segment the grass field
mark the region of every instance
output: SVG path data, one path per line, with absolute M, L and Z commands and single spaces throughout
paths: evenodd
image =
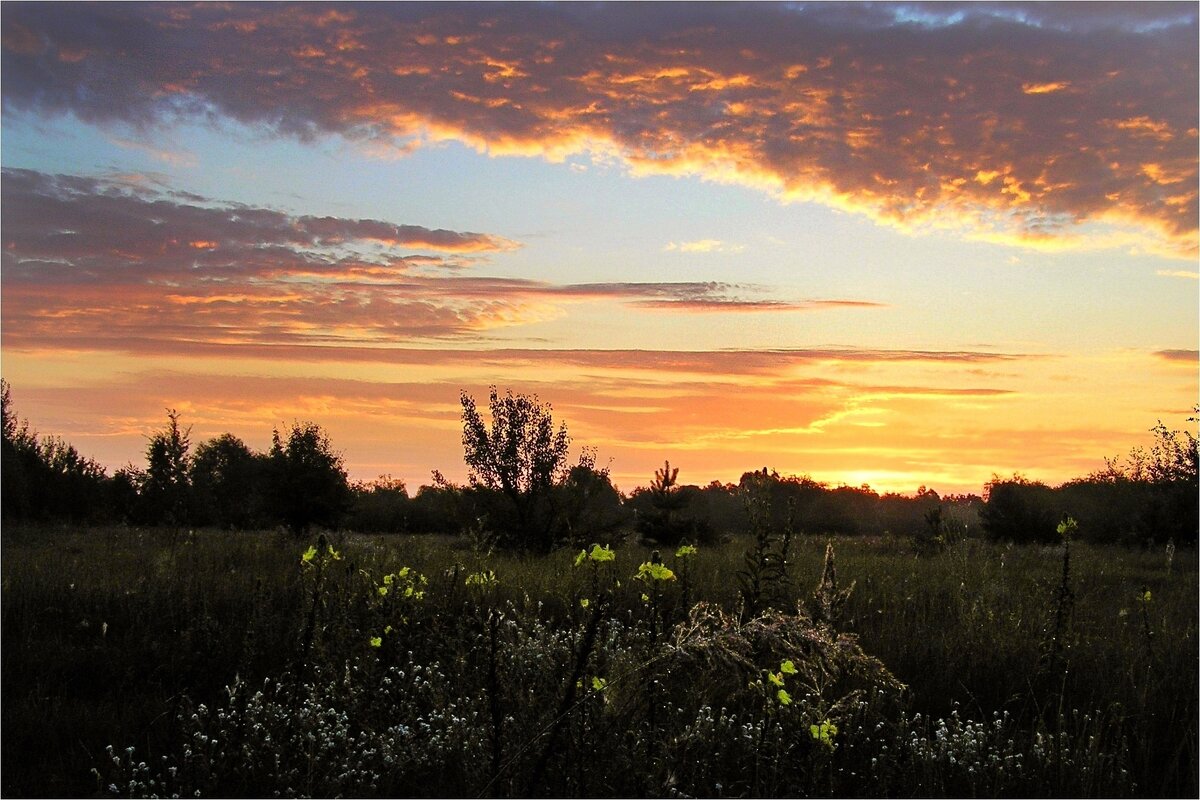
M 459 539 L 423 536 L 333 536 L 325 548 L 275 532 L 249 534 L 108 528 L 81 530 L 5 527 L 2 543 L 3 793 L 7 796 L 156 795 L 679 796 L 1197 796 L 1197 560 L 1195 551 L 1132 550 L 1072 544 L 1066 576 L 1063 547 L 1014 547 L 967 539 L 934 556 L 915 556 L 901 540 L 862 537 L 833 540 L 837 580 L 813 597 L 826 565 L 826 538 L 794 541 L 774 610 L 744 608 L 738 575 L 751 540 L 735 539 L 682 556 L 663 552 L 664 572 L 638 568 L 652 557 L 645 546 L 614 543 L 611 562 L 562 551 L 543 557 L 475 553 Z

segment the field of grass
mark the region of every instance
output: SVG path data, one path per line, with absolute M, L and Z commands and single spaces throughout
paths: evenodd
M 611 562 L 559 551 L 546 557 L 475 553 L 459 539 L 422 536 L 334 536 L 322 548 L 273 532 L 6 528 L 2 540 L 2 789 L 5 796 L 171 795 L 596 796 L 1197 796 L 1197 553 L 1072 546 L 1065 579 L 1063 547 L 1015 547 L 965 539 L 937 555 L 916 557 L 904 541 L 864 537 L 833 540 L 837 580 L 813 597 L 826 565 L 826 538 L 795 541 L 775 610 L 744 608 L 738 576 L 750 539 L 735 539 L 690 555 L 662 554 L 673 575 L 638 568 L 652 557 L 645 546 L 614 543 Z

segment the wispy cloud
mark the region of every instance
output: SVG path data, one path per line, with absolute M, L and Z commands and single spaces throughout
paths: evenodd
M 570 284 L 463 273 L 472 260 L 519 247 L 518 242 L 493 234 L 464 232 L 372 220 L 309 216 L 173 193 L 156 180 L 100 179 L 5 169 L 0 187 L 5 216 L 2 239 L 5 345 L 19 347 L 80 347 L 141 351 L 166 344 L 181 353 L 206 345 L 241 346 L 396 346 L 414 342 L 477 338 L 481 332 L 560 317 L 572 303 L 614 302 L 649 311 L 742 313 L 876 308 L 879 304 L 864 300 L 764 299 L 761 287 L 721 282 L 626 282 Z
M 1156 275 L 1164 277 L 1171 277 L 1195 280 L 1200 279 L 1200 273 L 1195 271 L 1183 270 L 1157 270 Z
M 694 241 L 676 242 L 669 242 L 664 248 L 664 252 L 699 253 L 722 252 L 741 252 L 745 249 L 743 245 L 730 244 L 714 239 L 703 239 Z
M 1197 13 L 1189 4 L 1071 8 L 978 4 L 940 8 L 878 5 L 687 4 L 542 6 L 371 4 L 332 8 L 305 4 L 113 5 L 57 7 L 9 2 L 3 8 L 4 110 L 70 114 L 95 123 L 124 122 L 146 130 L 182 118 L 224 117 L 304 140 L 335 133 L 366 145 L 410 148 L 451 138 L 492 154 L 525 154 L 560 160 L 580 152 L 618 159 L 636 174 L 691 174 L 763 189 L 786 199 L 816 200 L 910 230 L 947 227 L 972 236 L 1038 247 L 1137 246 L 1194 258 L 1197 246 Z
M 159 161 L 176 166 L 195 166 L 198 162 L 194 153 L 156 145 L 152 143 L 114 135 L 109 137 L 110 141 L 122 148 L 144 153 Z
M 1187 364 L 1194 366 L 1200 365 L 1200 352 L 1194 349 L 1165 349 L 1165 350 L 1154 351 L 1154 355 L 1161 359 L 1171 362 L 1175 362 Z

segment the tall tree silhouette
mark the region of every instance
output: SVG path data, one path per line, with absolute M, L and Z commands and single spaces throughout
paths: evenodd
M 142 495 L 151 522 L 185 525 L 189 520 L 190 492 L 189 470 L 190 426 L 185 429 L 180 426 L 178 412 L 173 409 L 167 409 L 168 423 L 165 428 L 153 434 L 150 438 L 146 453 L 147 459 L 147 468 Z
M 553 546 L 552 486 L 563 478 L 570 441 L 565 423 L 555 430 L 550 404 L 540 402 L 536 396 L 515 395 L 509 390 L 502 398 L 493 386 L 489 393 L 490 428 L 484 423 L 473 398 L 464 391 L 460 395 L 462 409 L 464 458 L 469 470 L 469 480 L 472 486 L 503 499 L 503 505 L 495 509 L 489 523 L 497 528 L 503 544 L 545 552 Z
M 336 527 L 351 503 L 351 493 L 341 455 L 333 450 L 328 436 L 320 426 L 311 422 L 296 422 L 284 438 L 277 429 L 273 433 L 273 442 L 269 457 L 268 480 L 268 496 L 271 509 L 290 531 L 299 536 L 305 534 L 313 526 Z
M 665 461 L 663 469 L 655 471 L 655 477 L 649 488 L 650 507 L 643 510 L 638 519 L 638 530 L 645 536 L 661 543 L 668 544 L 678 543 L 690 533 L 695 522 L 684 518 L 684 513 L 689 503 L 690 496 L 681 491 L 677 481 L 679 469 L 671 467 L 669 461 Z

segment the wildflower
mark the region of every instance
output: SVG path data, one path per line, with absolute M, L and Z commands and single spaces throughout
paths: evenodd
M 678 548 L 675 554 L 675 558 L 682 558 L 689 557 L 698 553 L 697 548 L 693 545 L 683 545 Z
M 470 586 L 478 586 L 482 588 L 493 586 L 498 583 L 494 571 L 489 570 L 485 572 L 482 571 L 468 576 L 465 580 L 465 585 Z
M 595 562 L 602 562 L 613 561 L 615 558 L 615 552 L 610 548 L 601 546 L 597 544 L 593 544 L 591 552 L 588 555 L 588 559 Z
M 810 732 L 813 738 L 825 745 L 831 748 L 834 746 L 833 737 L 837 734 L 838 730 L 837 726 L 829 720 L 825 720 L 819 724 L 810 725 Z
M 1065 540 L 1071 539 L 1078 530 L 1078 523 L 1072 518 L 1068 516 L 1063 519 L 1057 526 L 1057 533 Z
M 780 688 L 776 693 L 777 699 L 781 705 L 789 705 L 792 701 L 790 694 L 784 689 Z
M 660 563 L 649 561 L 641 564 L 634 578 L 645 581 L 667 581 L 676 579 L 675 573 L 664 565 Z

